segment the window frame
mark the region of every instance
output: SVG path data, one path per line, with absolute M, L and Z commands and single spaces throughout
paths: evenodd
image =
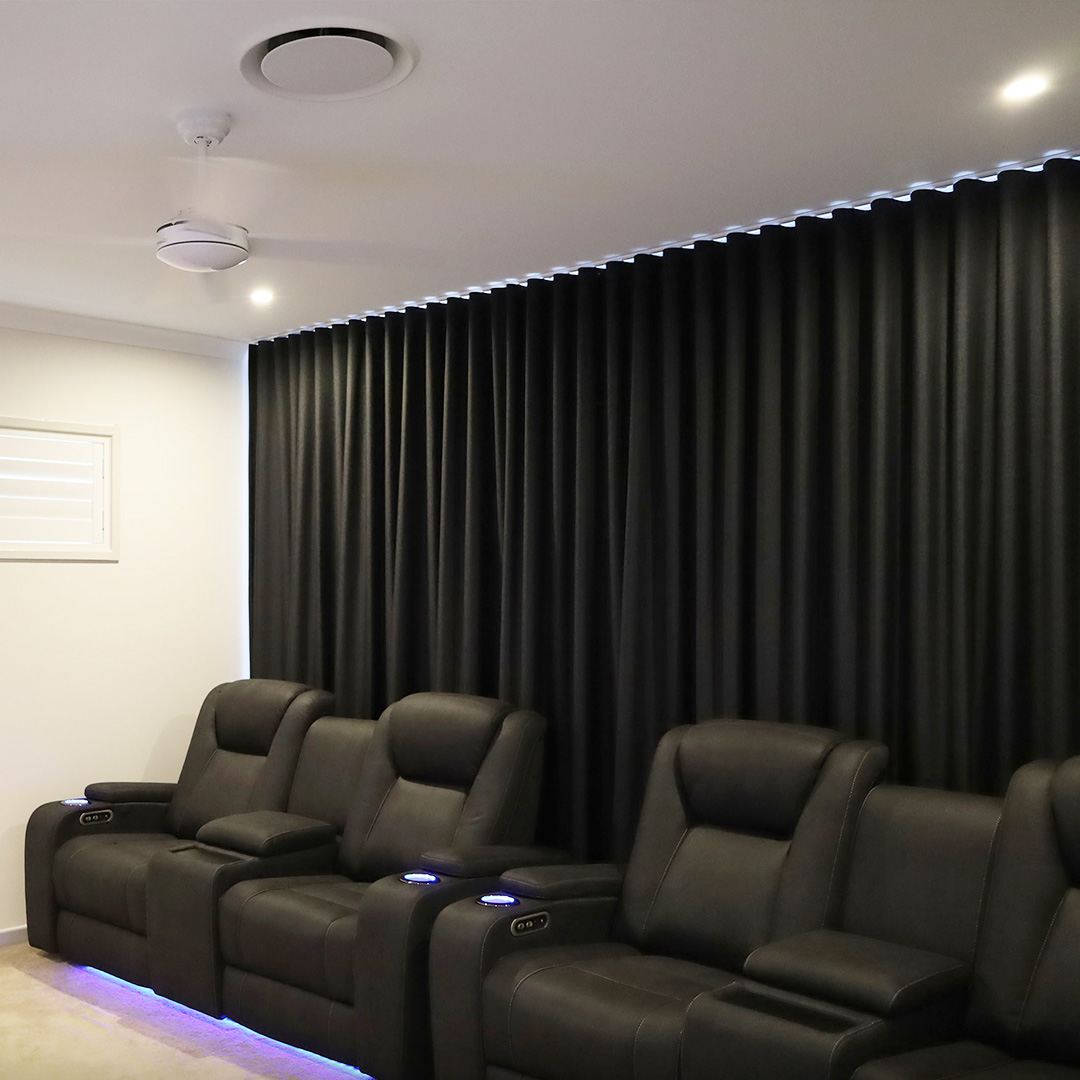
M 45 542 L 28 542 L 0 541 L 0 562 L 23 561 L 76 562 L 118 562 L 120 557 L 119 528 L 119 490 L 120 430 L 114 426 L 0 416 L 0 428 L 30 434 L 84 437 L 103 440 L 105 445 L 102 493 L 104 536 L 103 543 L 76 547 Z

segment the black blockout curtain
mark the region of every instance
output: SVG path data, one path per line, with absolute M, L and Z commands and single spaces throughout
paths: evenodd
M 820 218 L 438 304 L 261 342 L 251 348 L 251 635 L 253 675 L 296 679 L 334 690 L 341 713 L 374 717 L 390 701 L 422 688 L 482 693 L 539 709 L 550 723 L 543 838 L 594 858 L 626 854 L 655 741 L 671 726 L 712 717 L 751 717 L 830 726 L 888 743 L 899 780 L 997 793 L 1024 760 L 1080 752 L 1080 162 L 1055 161 L 1042 172 L 1020 171 Z

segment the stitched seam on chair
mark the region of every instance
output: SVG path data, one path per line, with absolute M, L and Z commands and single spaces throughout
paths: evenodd
M 573 965 L 579 970 L 591 976 L 609 981 L 623 987 L 629 987 L 640 992 L 663 998 L 669 1001 L 678 1001 L 683 999 L 679 995 L 638 986 L 633 983 L 629 983 L 591 970 L 583 965 L 589 961 L 579 961 Z M 556 967 L 565 965 L 552 965 Z
M 680 1001 L 678 994 L 667 994 L 665 990 L 651 990 L 646 986 L 636 986 L 632 983 L 625 983 L 619 978 L 615 978 L 598 971 L 591 971 L 587 968 L 581 968 L 580 963 L 575 965 L 579 971 L 583 971 L 587 975 L 591 975 L 595 978 L 604 978 L 608 983 L 613 983 L 617 986 L 628 986 L 633 989 L 642 991 L 642 994 L 650 994 L 655 998 L 664 998 L 668 1001 Z
M 506 1024 L 507 1042 L 510 1053 L 511 1067 L 517 1070 L 517 1066 L 512 1035 L 511 1018 L 514 1001 L 517 993 L 520 988 L 527 979 L 541 972 L 567 966 L 564 962 L 545 966 L 531 971 L 520 977 L 514 987 L 509 999 L 506 1012 Z
M 191 791 L 195 789 L 207 771 L 213 759 L 220 749 L 218 731 L 218 701 L 221 697 L 219 692 L 214 702 L 212 722 L 214 745 L 203 766 L 191 786 Z M 177 783 L 177 789 L 179 789 L 179 781 L 182 777 L 183 768 Z M 196 729 L 199 725 L 196 718 Z M 170 801 L 170 808 L 174 804 Z
M 1019 1047 L 1020 1031 L 1038 970 L 1046 948 L 1060 912 L 1068 895 L 1068 891 L 1066 891 L 1059 902 L 1045 936 L 1041 947 L 1036 959 L 1020 1010 L 1018 1014 L 1015 1032 L 1015 1045 Z
M 975 955 L 979 952 L 978 945 L 982 932 L 982 924 L 983 914 L 990 889 L 993 866 L 997 853 L 998 841 L 1001 830 L 1000 818 L 999 814 L 989 849 L 985 881 L 980 896 L 974 930 L 974 936 L 971 945 L 971 962 L 974 968 Z
M 967 966 L 961 962 L 952 967 L 932 972 L 896 990 L 889 1003 L 888 1010 L 891 1010 L 897 999 L 900 995 L 914 987 L 938 977 L 949 974 L 955 971 L 961 971 Z
M 876 1019 L 870 1023 L 859 1027 L 842 1035 L 833 1046 L 832 1050 L 830 1054 L 827 1076 L 828 1080 L 832 1080 L 836 1054 L 844 1042 L 856 1035 L 868 1030 L 883 1023 L 883 1019 Z
M 464 810 L 480 770 L 478 770 L 477 774 L 469 788 L 469 794 L 467 794 L 462 807 L 462 811 L 452 839 L 451 846 L 455 846 L 457 841 L 457 836 L 461 826 L 461 819 L 464 815 Z M 500 805 L 504 805 L 513 779 L 514 772 L 512 767 L 508 772 L 506 782 Z M 493 829 L 492 842 L 497 844 L 501 839 L 501 834 L 497 830 Z M 502 725 L 505 721 L 513 713 L 507 713 L 500 722 L 500 735 Z M 515 802 L 515 813 L 517 804 L 520 799 L 521 788 L 519 784 L 518 793 L 518 798 Z M 488 752 L 490 753 L 491 748 L 498 737 L 497 735 L 489 747 Z M 521 750 L 520 747 L 515 757 L 515 762 L 520 756 Z M 532 753 L 532 749 L 530 749 L 530 757 Z M 499 823 L 496 818 L 496 825 Z M 480 767 L 483 768 L 483 762 Z
M 647 1019 L 664 1008 L 670 1003 L 665 1001 L 646 1012 L 641 1018 L 635 1030 L 635 1034 L 632 1045 L 631 1070 L 631 1080 L 636 1080 L 637 1074 L 637 1048 L 639 1035 L 642 1027 Z
M 125 908 L 127 909 L 129 924 L 133 929 L 136 923 L 133 911 L 130 894 L 132 881 L 138 869 L 138 865 L 133 865 L 129 870 L 124 888 L 125 902 Z M 145 905 L 145 893 L 144 895 L 144 907 Z
M 693 997 L 686 1006 L 683 1015 L 683 1020 L 680 1032 L 677 1050 L 676 1067 L 676 1076 L 682 1076 L 682 1065 L 683 1051 L 685 1038 L 686 1022 L 690 1008 L 692 1008 L 693 1004 L 704 995 L 711 993 L 721 987 L 714 987 L 702 991 Z
M 264 885 L 260 883 L 258 890 L 253 892 L 245 898 L 236 917 L 236 937 L 237 953 L 246 970 L 248 963 L 243 944 L 242 921 L 244 912 L 247 906 L 256 896 L 260 896 L 267 892 L 290 887 L 288 886 L 280 886 Z
M 640 931 L 643 939 L 662 885 L 679 850 L 689 832 L 689 826 L 686 826 L 671 854 L 653 894 Z
M 327 961 L 328 955 L 328 950 L 327 946 L 329 933 L 332 928 L 337 922 L 355 912 L 347 910 L 341 914 L 332 919 L 328 924 L 324 932 L 323 953 L 322 957 L 324 984 L 329 992 L 331 989 L 331 981 L 329 975 L 329 970 Z M 327 997 L 332 996 L 328 992 Z
M 416 913 L 415 905 L 410 911 L 408 924 L 405 937 L 406 946 L 402 951 L 400 969 L 400 984 L 404 989 L 407 985 L 407 979 L 410 951 L 408 945 L 413 919 Z M 401 1026 L 401 1052 L 400 1067 L 403 1074 L 404 1069 L 408 1039 L 407 1025 L 403 1022 Z M 403 998 L 398 1008 L 403 1017 L 406 1006 Z M 426 1007 L 430 1010 L 430 1002 Z
M 62 871 L 62 875 L 57 875 L 54 868 L 54 882 L 57 876 L 65 879 L 70 876 L 73 864 L 77 857 L 88 849 L 86 845 L 79 847 L 71 848 L 67 846 L 73 842 L 69 841 L 60 847 L 56 857 L 63 857 Z M 64 883 L 65 887 L 64 891 L 71 892 L 69 883 L 65 880 Z M 66 849 L 67 855 L 62 855 Z
M 849 826 L 849 812 L 855 789 L 857 783 L 866 761 L 876 747 L 871 747 L 866 749 L 855 771 L 844 807 L 844 812 L 830 876 L 829 889 L 827 896 L 825 908 L 825 916 L 828 917 L 837 881 L 837 871 L 840 855 Z M 852 828 L 857 823 L 851 823 Z
M 522 795 L 524 784 L 520 781 L 517 786 L 517 791 L 512 810 L 507 819 L 507 825 L 499 832 L 500 840 L 504 838 L 509 826 L 515 819 Z M 512 768 L 508 773 L 503 799 L 505 802 L 515 773 Z M 526 771 L 536 751 L 535 742 L 529 749 L 526 765 Z M 516 757 L 520 758 L 521 752 L 520 748 Z
M 743 963 L 742 971 L 743 969 L 744 973 L 752 958 L 757 952 L 766 947 L 766 945 L 772 944 L 772 942 L 766 942 L 752 950 L 750 954 L 748 954 Z
M 390 793 L 395 787 L 397 782 L 401 779 L 400 775 L 395 775 L 394 782 L 389 786 L 384 794 L 368 828 L 361 846 L 361 849 L 367 842 L 383 809 L 385 803 L 388 798 Z
M 484 1051 L 483 994 L 483 989 L 486 976 L 484 962 L 484 955 L 492 933 L 498 924 L 492 922 L 487 928 L 482 939 L 480 948 L 478 977 L 476 981 L 478 988 L 478 1018 L 479 1036 L 482 1065 L 486 1055 Z M 508 1030 L 507 1035 L 508 1044 L 510 1047 L 511 1060 L 513 1064 L 513 1049 Z

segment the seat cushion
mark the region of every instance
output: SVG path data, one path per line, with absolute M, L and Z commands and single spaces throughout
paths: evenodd
M 722 970 L 670 957 L 642 954 L 629 945 L 605 944 L 529 950 L 506 957 L 496 964 L 486 981 L 483 992 L 484 1044 L 488 1063 L 544 1080 L 624 1080 L 639 1076 L 657 1080 L 677 1080 L 679 1047 L 686 1011 L 697 996 L 730 983 L 736 977 Z
M 818 930 L 772 942 L 760 947 L 749 956 L 743 971 L 747 976 L 773 986 L 886 1017 L 912 1011 L 947 995 L 963 991 L 970 975 L 969 965 L 955 958 L 870 937 L 829 930 Z
M 178 844 L 177 838 L 167 834 L 112 834 L 78 837 L 63 844 L 57 852 L 54 861 L 54 884 L 59 907 L 142 935 L 146 935 L 146 887 L 149 861 L 154 855 Z
M 223 957 L 228 965 L 346 1004 L 354 1003 L 354 948 L 359 908 L 368 885 L 337 875 L 258 879 L 239 883 L 225 893 L 220 905 L 220 934 Z
M 927 1048 L 867 1063 L 855 1072 L 853 1080 L 968 1080 L 1048 1080 L 1080 1080 L 1080 1069 L 1043 1062 L 1016 1060 L 987 1044 L 965 1041 Z

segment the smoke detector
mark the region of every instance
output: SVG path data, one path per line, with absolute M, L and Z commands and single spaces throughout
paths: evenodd
M 248 231 L 240 226 L 218 222 L 188 210 L 157 228 L 156 256 L 159 260 L 178 269 L 192 272 L 207 273 L 231 268 L 246 261 L 249 251 Z M 198 155 L 197 199 L 205 171 L 207 154 L 210 148 L 220 144 L 231 128 L 231 117 L 226 113 L 201 110 L 189 110 L 178 117 L 177 130 L 186 144 L 195 148 Z
M 411 44 L 375 31 L 349 27 L 312 27 L 275 35 L 250 48 L 241 60 L 241 71 L 247 80 L 259 89 L 281 96 L 310 100 L 337 100 L 371 95 L 391 87 L 406 77 L 415 65 L 417 52 Z

